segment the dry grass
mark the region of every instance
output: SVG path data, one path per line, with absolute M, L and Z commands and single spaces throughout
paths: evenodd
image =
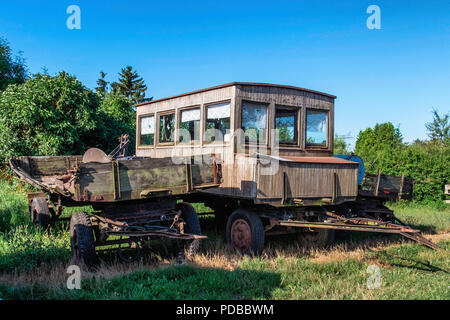
M 352 259 L 371 264 L 382 265 L 378 260 L 367 256 L 366 252 L 376 252 L 382 250 L 388 250 L 410 242 L 406 240 L 394 241 L 368 239 L 362 242 L 347 242 L 335 245 L 327 249 L 313 249 L 307 250 L 294 243 L 285 246 L 275 243 L 269 243 L 260 259 L 272 270 L 276 270 L 280 261 L 288 264 L 300 258 L 305 258 L 312 263 L 325 264 L 345 261 Z M 17 286 L 39 284 L 44 284 L 51 288 L 58 288 L 68 280 L 67 268 L 71 263 L 54 263 L 50 264 L 43 264 L 38 268 L 28 271 L 19 271 L 0 274 L 0 283 L 6 283 L 11 286 Z M 151 271 L 171 266 L 176 264 L 176 258 L 171 259 L 149 260 L 131 263 L 123 263 L 117 260 L 102 261 L 96 271 L 82 270 L 82 279 L 110 279 L 130 274 L 138 270 L 144 270 Z M 186 260 L 186 264 L 194 267 L 220 269 L 231 271 L 241 268 L 242 262 L 250 258 L 238 254 L 228 247 L 217 242 L 206 249 L 204 253 L 198 254 Z M 432 241 L 436 242 L 450 239 L 450 233 L 444 233 L 426 236 Z M 425 250 L 421 257 L 426 258 L 427 254 Z M 320 278 L 317 282 L 320 286 Z

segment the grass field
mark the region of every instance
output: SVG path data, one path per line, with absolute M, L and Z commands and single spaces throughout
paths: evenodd
M 71 254 L 66 222 L 57 225 L 48 232 L 42 232 L 29 224 L 25 191 L 21 185 L 16 183 L 11 184 L 0 180 L 0 298 L 5 299 L 450 299 L 450 261 L 448 251 L 450 247 L 450 208 L 435 209 L 418 205 L 404 204 L 391 205 L 399 218 L 424 232 L 430 238 L 447 250 L 435 251 L 397 237 L 357 233 L 352 234 L 350 240 L 338 242 L 327 250 L 305 250 L 297 245 L 295 236 L 269 238 L 263 255 L 258 258 L 241 257 L 225 246 L 223 230 L 215 226 L 211 215 L 206 215 L 201 218 L 202 227 L 209 238 L 203 242 L 203 252 L 187 261 L 185 265 L 177 266 L 174 258 L 164 258 L 153 255 L 133 264 L 120 263 L 112 257 L 105 257 L 96 272 L 82 271 L 81 290 L 70 290 L 66 288 L 67 274 Z M 198 203 L 197 210 L 205 214 L 210 210 Z M 369 289 L 368 284 L 375 284 L 375 288 Z

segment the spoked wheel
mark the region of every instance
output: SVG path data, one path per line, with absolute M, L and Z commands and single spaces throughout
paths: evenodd
M 96 266 L 97 260 L 95 249 L 94 234 L 92 228 L 91 222 L 88 215 L 83 212 L 76 212 L 72 214 L 70 225 L 70 236 L 73 259 L 74 263 L 84 263 L 87 267 L 92 268 Z
M 32 200 L 32 202 L 30 210 L 30 220 L 36 225 L 43 228 L 47 228 L 49 225 L 51 221 L 51 216 L 46 199 L 42 197 L 37 197 Z
M 237 209 L 229 218 L 227 224 L 227 243 L 242 254 L 253 255 L 260 255 L 264 246 L 264 228 L 261 220 L 257 214 L 243 209 Z
M 124 239 L 123 239 L 121 235 L 117 251 L 119 258 L 124 262 L 129 263 L 134 262 L 140 259 L 141 255 L 141 248 L 138 240 L 132 238 Z M 121 246 L 127 242 L 128 246 L 129 247 L 124 248 Z
M 335 230 L 329 229 L 316 229 L 312 231 L 306 231 L 298 233 L 298 238 L 301 245 L 306 248 L 324 248 L 332 244 L 334 240 L 335 234 Z

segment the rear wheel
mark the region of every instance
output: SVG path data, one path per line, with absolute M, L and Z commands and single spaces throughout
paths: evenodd
M 242 254 L 253 255 L 260 255 L 264 247 L 264 227 L 262 221 L 256 213 L 242 209 L 238 209 L 232 213 L 227 222 L 227 243 Z
M 197 235 L 201 235 L 201 229 L 199 220 L 195 210 L 190 203 L 184 202 L 178 204 L 178 209 L 182 211 L 181 217 L 186 223 L 186 233 L 194 234 Z M 200 239 L 193 240 L 187 241 L 185 248 L 188 256 L 192 256 L 200 251 L 201 243 Z
M 32 202 L 30 210 L 30 218 L 32 222 L 33 223 L 43 228 L 47 228 L 49 225 L 51 220 L 51 216 L 48 204 L 45 198 L 41 197 L 37 197 L 32 200 Z
M 91 223 L 89 217 L 86 213 L 82 212 L 76 212 L 72 214 L 70 225 L 70 236 L 73 259 L 75 263 L 84 263 L 87 267 L 91 268 L 95 266 L 97 262 L 97 257 L 95 252 L 95 248 L 94 235 Z

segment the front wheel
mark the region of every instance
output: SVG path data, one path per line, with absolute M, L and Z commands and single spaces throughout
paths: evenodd
M 51 221 L 51 216 L 48 204 L 45 198 L 41 197 L 37 197 L 32 200 L 30 211 L 30 218 L 32 222 L 33 223 L 38 226 L 43 228 L 47 228 L 49 225 Z
M 89 268 L 93 268 L 97 262 L 97 258 L 95 250 L 94 234 L 92 226 L 89 217 L 86 213 L 82 212 L 76 212 L 72 214 L 70 222 L 70 238 L 73 260 L 76 263 L 83 263 Z
M 251 255 L 260 255 L 264 247 L 264 227 L 260 218 L 256 213 L 242 209 L 238 209 L 232 213 L 227 222 L 227 243 L 242 254 Z
M 186 232 L 191 234 L 200 235 L 202 234 L 199 220 L 197 214 L 195 210 L 191 204 L 186 202 L 182 202 L 177 205 L 178 209 L 182 211 L 181 218 L 185 221 L 186 225 Z M 192 256 L 200 251 L 201 243 L 201 239 L 194 239 L 196 240 L 191 240 L 187 242 L 186 247 L 187 255 Z

